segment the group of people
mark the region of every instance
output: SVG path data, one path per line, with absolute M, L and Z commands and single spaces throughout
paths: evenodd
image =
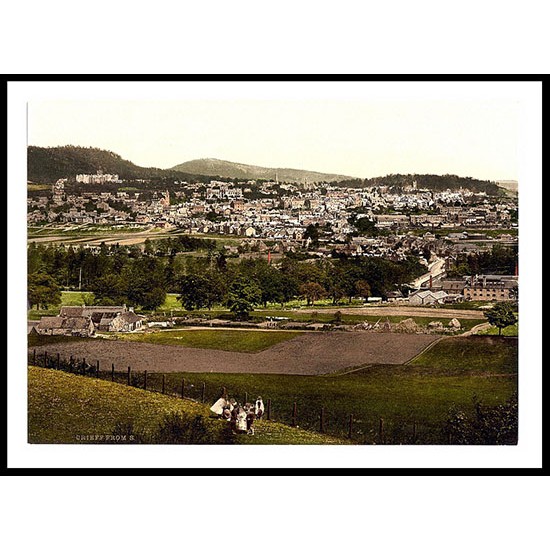
M 265 409 L 262 397 L 258 397 L 254 403 L 247 402 L 243 405 L 232 398 L 229 399 L 226 395 L 222 395 L 212 406 L 210 410 L 220 418 L 231 423 L 231 428 L 234 433 L 246 433 L 250 435 L 254 435 L 254 429 L 253 424 L 256 419 L 260 419 L 263 415 Z

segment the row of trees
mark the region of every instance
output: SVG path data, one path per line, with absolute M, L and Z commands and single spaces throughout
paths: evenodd
M 453 266 L 448 271 L 448 277 L 458 277 L 479 274 L 514 275 L 518 260 L 518 246 L 510 247 L 496 244 L 488 251 L 460 254 L 456 259 Z
M 245 316 L 257 306 L 261 305 L 265 307 L 270 303 L 284 304 L 296 298 L 304 298 L 309 306 L 321 299 L 330 298 L 334 304 L 344 301 L 350 302 L 355 297 L 367 298 L 374 294 L 382 296 L 399 286 L 404 286 L 425 270 L 414 257 L 402 262 L 393 262 L 379 258 L 362 258 L 300 261 L 286 257 L 276 267 L 262 259 L 244 259 L 232 265 L 209 261 L 205 258 L 190 258 L 186 265 L 186 272 L 180 279 L 179 289 L 180 299 L 184 307 L 189 310 L 212 307 L 217 304 L 225 304 L 239 316 Z
M 138 246 L 101 246 L 98 252 L 81 248 L 30 245 L 28 251 L 29 284 L 35 289 L 43 285 L 45 275 L 51 287 L 69 287 L 93 292 L 97 303 L 110 304 L 123 302 L 150 310 L 158 308 L 164 301 L 167 292 L 178 292 L 184 307 L 189 310 L 212 307 L 223 303 L 241 316 L 254 307 L 271 303 L 284 304 L 301 296 L 310 305 L 323 298 L 330 298 L 334 304 L 344 301 L 350 301 L 355 297 L 384 296 L 390 291 L 407 284 L 426 270 L 413 256 L 401 262 L 369 257 L 313 260 L 300 260 L 286 257 L 276 266 L 263 259 L 242 259 L 236 262 L 228 262 L 222 252 L 210 250 L 205 256 L 185 257 L 171 253 L 167 256 L 156 254 L 154 250 L 144 254 Z M 56 304 L 56 299 L 41 291 L 39 299 L 32 297 L 31 304 Z
M 496 183 L 488 180 L 481 180 L 469 177 L 462 177 L 455 175 L 415 174 L 391 174 L 384 176 L 371 178 L 346 180 L 334 184 L 341 187 L 351 187 L 360 188 L 378 186 L 384 186 L 393 187 L 396 191 L 408 187 L 416 180 L 418 188 L 425 188 L 436 191 L 443 191 L 447 189 L 458 190 L 460 187 L 469 189 L 475 192 L 485 192 L 489 195 L 495 195 L 499 194 L 499 189 Z

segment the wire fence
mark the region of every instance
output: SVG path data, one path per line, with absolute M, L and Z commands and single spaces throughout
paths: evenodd
M 414 420 L 399 422 L 392 420 L 388 422 L 383 418 L 370 418 L 366 421 L 364 414 L 358 415 L 352 412 L 332 411 L 322 405 L 316 406 L 300 401 L 277 402 L 269 398 L 263 400 L 265 409 L 263 419 L 277 422 L 307 430 L 348 439 L 361 444 L 398 444 L 453 443 L 449 435 L 440 433 L 436 441 L 429 433 L 429 429 Z M 198 380 L 195 372 L 190 380 L 185 373 L 161 373 L 135 370 L 130 367 L 118 368 L 114 363 L 105 364 L 96 359 L 71 356 L 67 359 L 59 353 L 37 352 L 37 348 L 28 351 L 28 365 L 57 370 L 77 375 L 100 379 L 170 396 L 202 403 L 213 403 L 222 395 L 230 395 L 242 404 L 255 401 L 255 395 L 245 392 L 233 392 L 228 388 Z

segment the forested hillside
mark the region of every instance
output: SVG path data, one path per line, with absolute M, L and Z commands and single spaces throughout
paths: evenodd
M 27 160 L 28 171 L 27 180 L 38 183 L 50 183 L 62 178 L 74 178 L 77 173 L 94 174 L 100 169 L 105 173 L 111 173 L 118 174 L 121 179 L 126 180 L 160 178 L 168 178 L 181 179 L 187 177 L 185 173 L 150 167 L 146 168 L 138 166 L 115 153 L 97 148 L 87 147 L 67 146 L 42 148 L 44 147 L 29 146 Z
M 497 195 L 500 191 L 498 186 L 495 182 L 479 180 L 471 177 L 461 177 L 456 175 L 412 174 L 392 174 L 384 176 L 372 178 L 347 180 L 341 181 L 337 185 L 343 187 L 353 187 L 360 188 L 378 186 L 384 186 L 393 187 L 396 191 L 410 186 L 415 181 L 418 189 L 426 188 L 435 191 L 443 191 L 447 189 L 456 190 L 460 188 L 469 189 L 475 192 L 485 192 L 490 195 Z

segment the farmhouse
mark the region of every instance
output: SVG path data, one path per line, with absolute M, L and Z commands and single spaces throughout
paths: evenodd
M 93 323 L 89 317 L 76 317 L 70 318 L 59 316 L 49 317 L 43 317 L 40 321 L 34 328 L 38 334 L 47 335 L 59 335 L 70 336 L 91 337 L 95 332 L 95 328 Z
M 91 320 L 96 330 L 108 332 L 129 332 L 142 328 L 145 317 L 141 315 L 137 315 L 132 308 L 128 309 L 125 304 L 121 306 L 65 306 L 61 308 L 60 316 L 69 319 L 82 318 Z

